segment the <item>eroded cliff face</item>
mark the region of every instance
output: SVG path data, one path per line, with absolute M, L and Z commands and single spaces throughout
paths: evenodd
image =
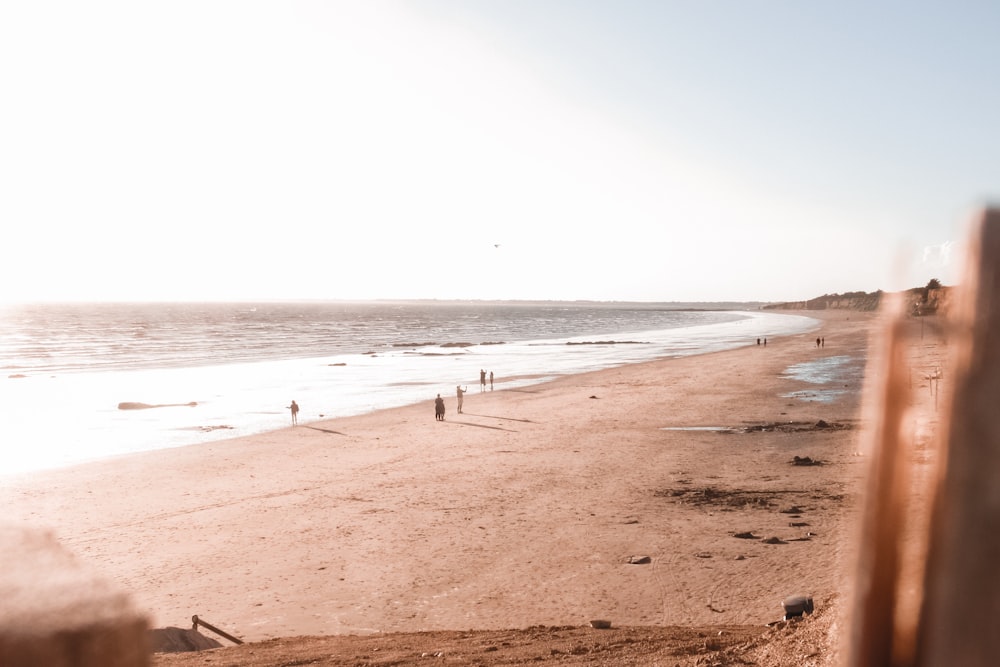
M 803 301 L 763 305 L 763 309 L 792 310 L 821 310 L 834 309 L 864 311 L 876 311 L 880 306 L 883 298 L 887 293 L 880 290 L 873 292 L 852 292 L 841 294 L 830 294 Z M 911 288 L 903 293 L 909 312 L 914 315 L 946 314 L 952 302 L 953 287 L 942 286 L 934 288 L 927 287 Z
M 880 290 L 872 293 L 860 292 L 853 292 L 841 294 L 832 294 L 826 295 L 803 301 L 764 305 L 764 309 L 796 310 L 817 310 L 838 309 L 864 311 L 876 311 L 881 303 L 883 292 Z

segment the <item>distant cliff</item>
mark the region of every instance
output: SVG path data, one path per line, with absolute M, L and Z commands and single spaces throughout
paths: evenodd
M 767 304 L 762 309 L 790 310 L 819 310 L 834 309 L 864 311 L 876 311 L 880 306 L 885 293 L 880 290 L 873 292 L 851 292 L 840 294 L 827 294 L 805 301 Z M 914 315 L 927 315 L 947 312 L 951 306 L 953 288 L 941 285 L 933 279 L 927 286 L 908 289 L 903 294 L 908 306 L 909 312 Z
M 766 309 L 795 310 L 819 310 L 836 309 L 866 311 L 878 310 L 884 292 L 880 290 L 871 293 L 863 292 L 851 292 L 840 294 L 827 294 L 806 301 L 802 301 L 768 304 L 762 308 Z

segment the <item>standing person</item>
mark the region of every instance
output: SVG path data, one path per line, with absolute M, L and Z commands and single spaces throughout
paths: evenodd
M 485 370 L 481 369 L 480 372 L 480 388 L 481 392 L 485 391 L 486 381 L 486 374 Z
M 443 400 L 440 394 L 438 394 L 435 400 L 435 419 L 439 421 L 443 421 L 445 413 L 445 405 Z
M 290 409 L 291 414 L 291 418 L 293 426 L 297 424 L 297 416 L 299 411 L 299 407 L 295 400 L 292 400 L 290 406 L 287 407 Z
M 457 400 L 457 413 L 462 415 L 463 407 L 463 401 L 464 393 L 467 392 L 467 386 L 464 390 L 461 386 L 456 386 Z
M 489 379 L 490 391 L 493 391 L 494 378 L 494 374 L 491 370 L 489 374 Z

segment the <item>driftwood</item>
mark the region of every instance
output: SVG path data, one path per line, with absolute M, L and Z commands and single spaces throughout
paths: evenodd
M 918 526 L 906 521 L 921 514 L 911 482 L 913 441 L 905 425 L 910 398 L 902 315 L 892 317 L 886 331 L 880 376 L 883 384 L 875 397 L 880 406 L 871 435 L 873 454 L 863 518 L 848 650 L 849 667 L 928 667 L 940 665 L 984 666 L 1000 664 L 1000 632 L 996 632 L 1000 609 L 1000 338 L 1000 210 L 990 210 L 977 218 L 971 235 L 966 269 L 949 329 L 949 345 L 953 356 L 942 396 L 944 412 L 932 458 L 934 469 L 922 488 L 929 504 L 929 518 Z

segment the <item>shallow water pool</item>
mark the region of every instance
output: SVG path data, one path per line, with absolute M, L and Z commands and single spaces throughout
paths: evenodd
M 835 387 L 812 388 L 793 391 L 782 395 L 785 398 L 792 398 L 805 401 L 829 403 L 850 392 L 852 387 L 857 387 L 862 380 L 865 362 L 863 358 L 847 355 L 835 355 L 789 366 L 781 376 L 813 385 L 835 385 Z

